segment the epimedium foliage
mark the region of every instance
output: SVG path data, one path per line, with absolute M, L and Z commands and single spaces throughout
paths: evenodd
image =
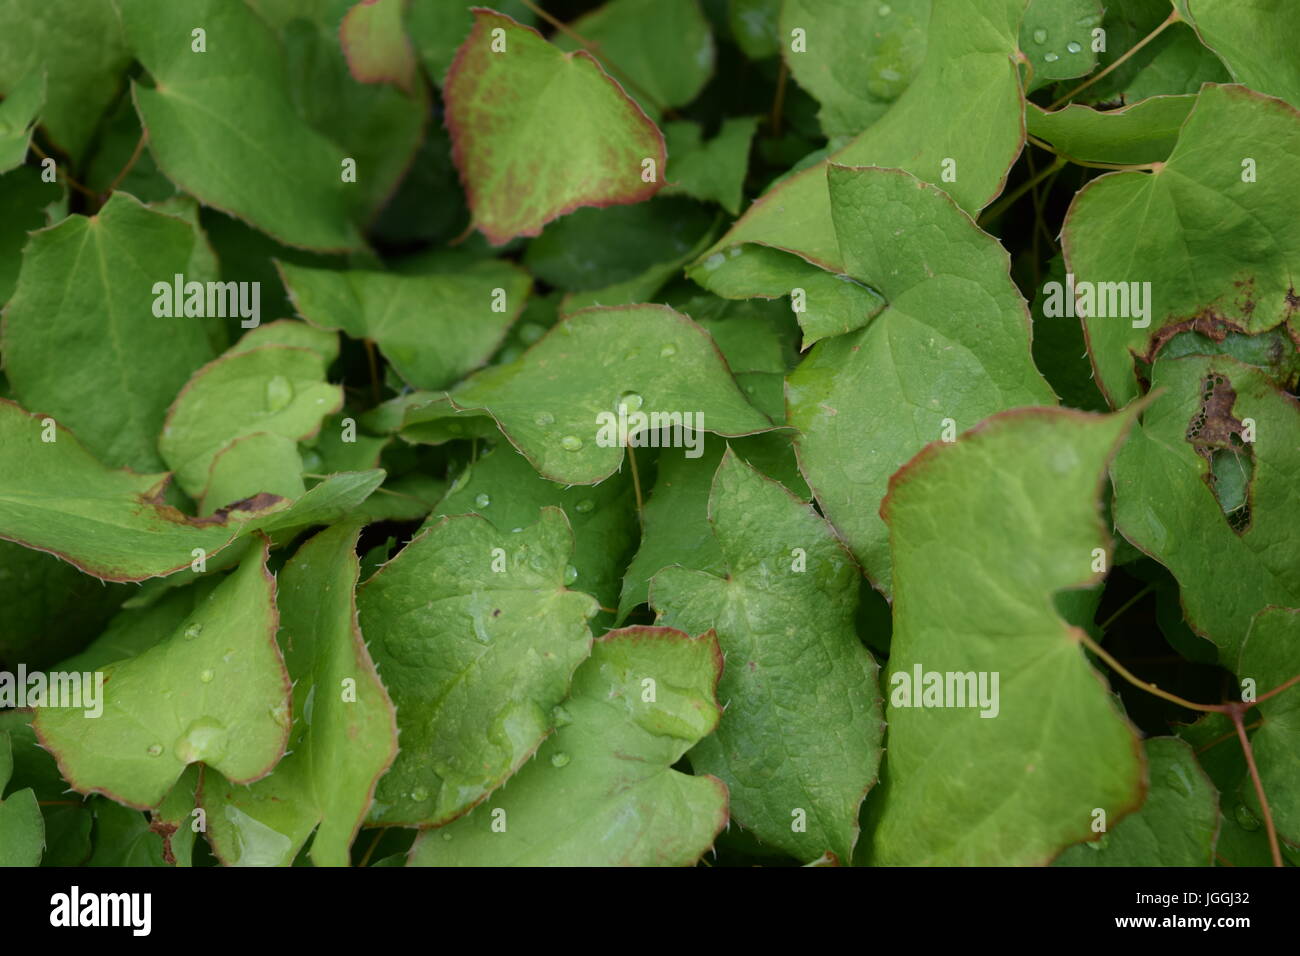
M 1291 865 L 1300 860 L 1300 317 L 1299 12 L 1283 0 L 553 0 L 503 0 L 491 10 L 452 0 L 0 0 L 0 865 Z

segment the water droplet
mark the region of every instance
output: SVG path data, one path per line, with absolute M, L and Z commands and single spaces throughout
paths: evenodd
M 531 322 L 522 324 L 519 328 L 519 338 L 526 344 L 532 344 L 539 340 L 545 332 L 545 327 Z
M 673 344 L 670 343 L 663 346 L 659 353 L 661 358 L 669 358 L 673 356 L 677 353 L 677 347 Z
M 234 648 L 226 648 L 222 658 L 222 663 L 228 663 L 232 660 L 236 653 Z
M 1238 804 L 1235 810 L 1234 815 L 1238 823 L 1245 829 L 1249 831 L 1254 831 L 1258 829 L 1260 825 L 1259 820 L 1248 807 L 1243 804 Z
M 1067 45 L 1068 52 L 1075 54 L 1081 52 L 1082 46 L 1078 42 L 1070 41 Z
M 572 565 L 566 565 L 564 576 L 564 581 L 565 585 L 573 584 L 577 579 L 579 575 L 578 570 Z
M 571 714 L 561 705 L 557 705 L 552 712 L 552 721 L 557 728 L 567 726 L 572 723 L 573 719 Z
M 557 752 L 551 756 L 551 765 L 557 768 L 561 768 L 569 764 L 571 758 L 567 753 L 561 752 Z
M 276 412 L 286 407 L 293 400 L 293 387 L 287 378 L 282 375 L 275 375 L 266 384 L 266 401 L 267 411 Z
M 213 669 L 204 669 L 199 676 L 202 683 L 209 683 L 213 680 L 215 675 Z
M 184 639 L 191 640 L 198 637 L 201 633 L 203 629 L 203 625 L 200 623 L 192 623 L 186 627 L 183 633 Z
M 1035 43 L 1042 44 L 1046 42 L 1048 38 L 1048 32 L 1044 29 L 1040 28 L 1035 30 L 1034 29 L 1032 36 Z
M 542 411 L 536 414 L 534 418 L 535 424 L 541 427 L 545 427 L 554 423 L 555 419 L 553 413 Z
M 162 745 L 157 743 L 150 745 L 147 749 L 148 756 L 157 757 L 162 753 L 163 749 Z
M 171 699 L 173 696 L 173 692 L 169 689 L 163 691 L 161 696 L 165 699 Z
M 594 508 L 594 502 L 590 499 L 583 499 L 575 505 L 575 511 L 584 514 L 590 513 Z
M 1055 62 L 1059 59 L 1059 55 L 1054 52 L 1049 52 L 1044 55 L 1044 61 L 1050 63 Z
M 219 760 L 226 754 L 229 732 L 225 725 L 213 718 L 204 717 L 193 720 L 184 733 L 176 742 L 173 751 L 178 760 L 186 764 L 202 760 L 214 761 Z
M 892 12 L 892 8 L 887 4 L 882 4 L 878 9 L 878 14 L 883 17 L 884 16 L 889 16 Z
M 291 721 L 290 714 L 290 707 L 286 704 L 282 703 L 268 709 L 269 714 L 272 720 L 278 725 L 282 727 L 288 727 Z
M 575 435 L 570 434 L 564 436 L 561 440 L 561 447 L 569 451 L 576 451 L 582 448 L 583 443 L 581 438 Z
M 705 270 L 713 271 L 720 267 L 725 262 L 725 256 L 721 253 L 715 253 L 707 258 L 704 263 Z
M 474 498 L 476 508 L 485 508 L 489 507 L 491 503 L 491 499 L 489 495 L 485 493 L 480 493 Z
M 617 406 L 619 409 L 624 409 L 629 413 L 639 410 L 642 406 L 644 401 L 642 396 L 638 393 L 633 391 L 626 391 L 620 395 Z
M 445 831 L 442 834 L 442 838 L 444 841 L 448 841 L 452 840 L 452 833 Z
M 421 802 L 428 799 L 429 793 L 427 789 L 423 787 L 418 787 L 411 791 L 409 795 L 410 799 L 417 802 Z

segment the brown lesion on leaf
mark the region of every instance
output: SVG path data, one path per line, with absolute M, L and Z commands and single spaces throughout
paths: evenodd
M 1249 334 L 1243 326 L 1227 317 L 1213 307 L 1207 307 L 1189 319 L 1176 323 L 1163 326 L 1154 333 L 1149 340 L 1146 352 L 1138 357 L 1149 365 L 1169 340 L 1181 333 L 1190 331 L 1195 332 L 1217 343 L 1223 342 L 1230 333 Z
M 1201 382 L 1201 401 L 1188 424 L 1186 439 L 1207 463 L 1204 479 L 1218 502 L 1230 527 L 1238 536 L 1249 530 L 1251 518 L 1249 485 L 1253 480 L 1254 466 L 1252 445 L 1246 439 L 1246 426 L 1232 413 L 1238 395 L 1225 374 L 1212 369 Z M 1221 489 L 1215 465 L 1222 467 L 1229 460 L 1245 471 L 1247 490 L 1242 501 L 1238 504 L 1225 498 L 1226 490 Z
M 172 845 L 172 836 L 178 831 L 178 825 L 164 821 L 155 819 L 149 824 L 149 829 L 161 837 L 163 858 L 167 864 L 174 866 L 177 862 Z

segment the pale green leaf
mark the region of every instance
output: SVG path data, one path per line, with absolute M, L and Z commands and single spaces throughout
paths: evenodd
M 669 158 L 668 184 L 663 195 L 685 194 L 704 201 L 716 201 L 732 216 L 739 214 L 742 197 L 742 189 L 748 165 L 750 147 L 759 122 L 753 116 L 726 119 L 716 134 L 705 142 L 700 126 L 690 121 L 678 121 L 666 124 L 664 130 Z
M 1285 0 L 1191 0 L 1177 0 L 1178 8 L 1205 44 L 1219 56 L 1235 80 L 1260 92 L 1287 100 L 1293 106 L 1300 108 L 1300 61 L 1295 54 L 1300 42 L 1300 20 L 1293 5 Z
M 1102 112 L 1087 106 L 1072 104 L 1060 110 L 1049 112 L 1032 103 L 1026 105 L 1027 133 L 1052 145 L 1059 154 L 1083 161 L 1119 164 L 1144 164 L 1166 161 L 1175 147 L 1183 125 L 1196 102 L 1195 95 L 1150 97 L 1123 108 Z
M 1261 781 L 1279 835 L 1294 845 L 1300 844 L 1300 692 L 1292 682 L 1288 688 L 1258 704 L 1261 725 L 1250 738 Z M 1243 644 L 1237 669 L 1238 678 L 1254 680 L 1257 699 L 1300 678 L 1300 609 L 1271 607 L 1258 612 Z M 1242 796 L 1257 816 L 1262 816 L 1257 794 L 1249 781 L 1242 785 Z
M 836 234 L 850 273 L 872 283 L 884 296 L 889 306 L 859 332 L 819 342 L 787 380 L 787 399 L 803 472 L 830 522 L 846 540 L 874 585 L 889 594 L 891 573 L 887 531 L 877 511 L 891 475 L 926 444 L 967 429 L 994 412 L 1019 405 L 1053 405 L 1055 396 L 1031 362 L 1027 306 L 1009 275 L 1009 254 L 941 191 L 902 171 L 829 167 Z M 872 212 L 888 208 L 887 219 Z
M 859 134 L 883 115 L 910 84 L 924 61 L 932 0 L 892 0 L 878 3 L 865 0 L 784 0 L 780 15 L 781 51 L 795 80 L 822 104 L 818 117 L 823 130 L 830 139 Z M 795 51 L 792 32 L 797 29 L 804 31 L 804 49 Z
M 729 451 L 718 468 L 709 501 L 709 522 L 722 554 L 722 567 L 717 573 L 671 568 L 658 572 L 649 587 L 658 622 L 693 633 L 714 629 L 727 662 L 717 693 L 726 709 L 717 731 L 694 747 L 689 758 L 694 770 L 716 775 L 728 785 L 733 818 L 763 841 L 807 863 L 828 852 L 848 863 L 858 837 L 858 808 L 877 775 L 883 733 L 876 664 L 859 640 L 853 625 L 861 576 L 855 562 L 818 514 L 775 482 L 762 476 Z
M 6 172 L 23 163 L 27 153 L 34 123 L 45 102 L 46 80 L 44 71 L 35 70 L 11 89 L 0 103 L 0 173 Z
M 342 388 L 325 383 L 325 362 L 319 352 L 302 348 L 272 345 L 226 354 L 199 370 L 177 397 L 167 415 L 158 449 L 175 474 L 180 487 L 195 498 L 203 494 L 213 477 L 211 470 L 219 453 L 237 439 L 262 431 L 296 441 L 315 435 L 325 417 L 341 408 Z
M 274 580 L 266 568 L 266 547 L 254 550 L 205 600 L 168 639 L 131 659 L 103 668 L 102 714 L 91 718 L 82 708 L 38 707 L 33 725 L 43 744 L 56 755 L 62 776 L 80 793 L 102 793 L 119 802 L 142 809 L 159 805 L 189 764 L 201 761 L 239 783 L 249 783 L 268 774 L 283 754 L 290 727 L 289 680 L 275 638 Z
M 361 246 L 361 237 L 352 219 L 358 202 L 341 175 L 344 152 L 309 126 L 294 110 L 282 62 L 283 54 L 274 34 L 245 4 L 214 0 L 198 0 L 182 5 L 166 0 L 119 0 L 129 46 L 155 82 L 152 88 L 137 82 L 133 86 L 135 102 L 159 168 L 180 187 L 205 203 L 246 221 L 284 243 L 322 251 L 350 250 Z M 191 30 L 204 29 L 206 53 L 192 52 Z
M 698 450 L 706 432 L 729 437 L 772 429 L 771 420 L 747 403 L 720 353 L 705 331 L 688 318 L 664 306 L 637 306 L 586 309 L 568 316 L 514 363 L 482 370 L 449 395 L 459 409 L 487 411 L 510 440 L 545 478 L 568 484 L 596 484 L 618 469 L 625 453 L 616 433 L 620 406 L 627 410 L 628 436 L 633 448 L 663 434 L 650 429 L 676 415 L 677 426 L 670 430 L 671 439 Z
M 411 864 L 429 866 L 483 866 L 494 865 L 597 866 L 692 865 L 702 856 L 727 821 L 727 787 L 713 777 L 689 776 L 671 768 L 685 752 L 717 726 L 720 711 L 715 690 L 723 661 L 712 633 L 695 638 L 668 628 L 639 627 L 610 632 L 595 642 L 590 659 L 574 675 L 572 694 L 556 712 L 556 730 L 502 791 L 469 815 L 441 829 L 423 833 L 412 850 Z
M 184 221 L 146 208 L 126 193 L 115 193 L 95 217 L 75 215 L 33 235 L 26 246 L 17 286 L 6 309 L 0 346 L 16 398 L 28 408 L 54 417 L 74 429 L 100 459 L 110 466 L 128 466 L 140 471 L 157 470 L 162 464 L 155 447 L 167 408 L 186 379 L 213 354 L 202 324 L 215 319 L 187 317 L 162 318 L 155 314 L 155 283 L 164 283 L 170 295 L 174 275 L 187 272 L 199 233 Z M 186 275 L 187 282 L 214 279 L 214 275 Z
M 1105 417 L 1054 409 L 1025 409 L 996 415 L 952 444 L 932 444 L 894 477 L 882 511 L 889 525 L 894 569 L 894 624 L 885 690 L 888 696 L 886 758 L 881 784 L 872 794 L 874 825 L 868 856 L 875 865 L 1042 865 L 1067 846 L 1089 837 L 1094 808 L 1103 809 L 1112 825 L 1141 804 L 1144 766 L 1140 743 L 1105 684 L 1088 662 L 1078 632 L 1057 615 L 1052 595 L 1094 583 L 1094 549 L 1111 550 L 1097 506 L 1107 460 L 1133 418 L 1132 412 Z
M 1094 288 L 1097 301 L 1078 300 L 1075 313 L 1090 311 L 1084 321 L 1099 387 L 1113 404 L 1122 405 L 1138 394 L 1132 356 L 1150 361 L 1161 342 L 1180 327 L 1257 332 L 1272 328 L 1293 314 L 1294 274 L 1300 243 L 1293 224 L 1300 215 L 1300 196 L 1292 159 L 1300 150 L 1300 115 L 1293 107 L 1238 86 L 1207 86 L 1202 90 L 1167 163 L 1151 172 L 1119 172 L 1096 178 L 1075 196 L 1065 221 L 1062 240 L 1068 272 L 1075 276 L 1076 295 Z
M 487 260 L 459 270 L 416 275 L 354 270 L 341 272 L 279 263 L 280 272 L 298 313 L 319 328 L 340 329 L 353 338 L 373 340 L 403 378 L 417 388 L 433 389 L 445 387 L 486 362 L 523 309 L 531 284 L 528 275 L 507 263 Z
M 546 507 L 540 521 L 518 533 L 498 530 L 477 516 L 443 518 L 425 530 L 362 586 L 358 598 L 360 624 L 397 710 L 402 745 L 395 764 L 379 784 L 370 818 L 378 824 L 442 824 L 456 817 L 488 797 L 531 756 L 553 725 L 552 709 L 565 698 L 575 668 L 589 655 L 591 635 L 586 622 L 597 611 L 594 598 L 565 589 L 566 568 L 572 560 L 573 536 L 561 511 Z
M 208 838 L 218 858 L 229 865 L 291 865 L 312 830 L 318 828 L 309 853 L 316 866 L 348 866 L 348 851 L 370 805 L 376 783 L 398 752 L 395 712 L 367 650 L 356 621 L 355 590 L 360 566 L 355 553 L 357 527 L 339 526 L 320 533 L 304 544 L 278 575 L 279 639 L 293 686 L 293 725 L 288 753 L 269 776 L 247 788 L 234 785 L 212 772 L 205 773 L 201 798 L 209 820 Z

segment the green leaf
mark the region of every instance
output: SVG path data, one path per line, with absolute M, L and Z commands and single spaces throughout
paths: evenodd
M 1052 145 L 1058 154 L 1087 162 L 1121 164 L 1146 164 L 1166 161 L 1174 149 L 1183 126 L 1198 97 L 1193 95 L 1151 97 L 1123 108 L 1102 112 L 1087 106 L 1072 104 L 1060 110 L 1049 112 L 1032 103 L 1026 103 L 1027 133 Z
M 118 95 L 122 77 L 131 62 L 112 0 L 3 0 L 0 4 L 0 92 L 9 97 L 26 77 L 45 72 L 47 93 L 40 123 L 50 136 L 72 159 L 79 159 L 91 141 L 102 114 Z
M 21 251 L 28 241 L 28 233 L 46 225 L 45 207 L 59 199 L 62 191 L 59 186 L 42 182 L 36 168 L 20 167 L 0 177 L 0 308 L 8 301 L 17 283 L 22 260 Z
M 1300 606 L 1300 583 L 1294 571 L 1300 564 L 1300 536 L 1296 533 L 1297 487 L 1291 476 L 1300 465 L 1300 411 L 1292 398 L 1278 390 L 1263 373 L 1228 356 L 1195 356 L 1157 361 L 1152 371 L 1152 391 L 1161 390 L 1113 464 L 1115 527 L 1137 547 L 1169 568 L 1180 584 L 1183 607 L 1191 628 L 1217 645 L 1223 663 L 1233 666 L 1254 615 L 1266 605 Z M 1252 467 L 1247 513 L 1226 515 L 1208 475 L 1214 456 L 1239 455 Z M 1253 420 L 1254 442 L 1244 443 L 1247 419 Z
M 1024 2 L 1016 0 L 933 0 L 926 60 L 913 81 L 879 120 L 828 159 L 788 176 L 757 200 L 709 254 L 747 243 L 765 245 L 788 251 L 830 272 L 845 273 L 833 225 L 826 164 L 901 167 L 927 182 L 941 182 L 957 204 L 967 211 L 979 210 L 1000 192 L 1008 171 L 1024 144 L 1023 98 L 1014 60 L 1017 49 L 1017 29 Z M 980 136 L 970 136 L 970 129 L 980 129 Z
M 267 548 L 256 549 L 222 582 L 171 637 L 138 656 L 103 669 L 102 714 L 92 717 L 82 709 L 38 707 L 33 725 L 43 745 L 55 753 L 62 776 L 80 793 L 102 793 L 121 803 L 143 809 L 159 805 L 189 764 L 201 761 L 238 783 L 249 783 L 266 776 L 283 755 L 290 725 L 289 679 L 274 634 L 276 616 L 273 579 L 266 569 Z
M 318 351 L 303 348 L 270 345 L 246 351 L 231 351 L 200 369 L 177 397 L 169 411 L 158 446 L 165 461 L 174 470 L 180 487 L 193 497 L 201 496 L 215 477 L 212 471 L 217 456 L 238 439 L 263 431 L 295 442 L 317 433 L 324 418 L 342 406 L 342 389 L 325 383 L 325 361 Z
M 806 349 L 822 339 L 854 331 L 866 325 L 884 308 L 884 301 L 876 291 L 851 276 L 820 269 L 793 255 L 760 245 L 742 245 L 711 255 L 686 270 L 692 279 L 718 296 L 731 299 L 782 299 L 788 296 L 803 333 L 802 347 Z
M 446 74 L 462 41 L 470 34 L 474 24 L 473 11 L 475 4 L 459 0 L 426 0 L 409 4 L 406 13 L 409 33 L 431 81 L 438 86 L 442 85 Z M 527 26 L 535 26 L 537 15 L 520 0 L 498 0 L 493 8 Z
M 1230 77 L 1220 60 L 1200 42 L 1194 31 L 1186 23 L 1175 23 L 1130 56 L 1131 51 L 1171 15 L 1172 0 L 1125 0 L 1121 3 L 1107 4 L 1102 26 L 1105 32 L 1106 50 L 1098 55 L 1098 68 L 1111 71 L 1081 93 L 1079 98 L 1092 103 L 1135 102 L 1152 96 L 1196 93 L 1205 82 L 1217 83 L 1228 82 Z
M 34 71 L 8 92 L 0 106 L 0 173 L 6 172 L 22 164 L 26 157 L 34 123 L 44 104 L 46 92 L 46 79 L 44 71 Z
M 595 54 L 647 111 L 656 114 L 665 109 L 685 106 L 696 98 L 713 72 L 715 53 L 711 31 L 697 0 L 611 0 L 572 22 L 571 29 L 595 47 Z M 562 49 L 570 52 L 580 47 L 571 34 L 557 33 L 554 43 Z
M 421 834 L 412 851 L 410 863 L 425 866 L 547 865 L 592 866 L 691 865 L 706 851 L 727 820 L 727 788 L 715 778 L 689 776 L 671 768 L 689 748 L 716 728 L 720 712 L 714 692 L 723 661 L 712 633 L 695 638 L 668 628 L 639 627 L 610 632 L 595 642 L 591 657 L 574 676 L 572 694 L 556 714 L 557 731 L 543 743 L 536 758 L 517 773 L 509 786 L 471 814 L 438 831 Z
M 794 79 L 820 103 L 819 119 L 823 132 L 831 139 L 859 134 L 886 113 L 919 72 L 926 55 L 926 31 L 930 21 L 931 0 L 892 0 L 888 3 L 872 3 L 859 0 L 786 0 L 781 9 L 779 34 L 782 39 L 782 53 Z M 804 30 L 805 49 L 797 51 L 792 46 L 794 29 Z
M 713 220 L 708 210 L 689 200 L 662 198 L 638 205 L 579 210 L 549 226 L 542 236 L 528 244 L 523 264 L 542 281 L 569 291 L 598 290 L 606 286 L 636 279 L 655 265 L 679 259 L 692 251 Z
M 1220 818 L 1218 792 L 1198 763 L 1191 746 L 1176 737 L 1156 737 L 1145 741 L 1148 776 L 1148 791 L 1141 809 L 1120 821 L 1111 831 L 1099 834 L 1095 840 L 1070 847 L 1053 864 L 1060 866 L 1212 866 Z
M 37 801 L 43 819 L 45 849 L 42 861 L 45 866 L 82 866 L 92 853 L 91 838 L 93 819 L 89 804 L 67 799 L 67 785 L 60 776 L 53 756 L 40 747 L 30 725 L 31 711 L 0 711 L 0 735 L 7 733 L 12 744 L 13 774 L 9 782 L 10 789 L 16 791 L 28 789 L 34 792 Z
M 894 624 L 889 662 L 886 759 L 881 785 L 873 794 L 875 826 L 868 854 L 873 865 L 1020 865 L 1045 863 L 1066 846 L 1089 837 L 1093 808 L 1102 808 L 1111 824 L 1141 804 L 1144 767 L 1137 736 L 1084 654 L 1077 632 L 1053 609 L 1052 594 L 1093 583 L 1094 549 L 1111 550 L 1099 518 L 1098 491 L 1107 460 L 1133 418 L 1132 412 L 1103 417 L 1056 409 L 1024 409 L 994 416 L 953 444 L 932 444 L 895 476 L 881 510 L 888 522 L 895 575 Z
M 874 585 L 889 594 L 891 575 L 887 531 L 877 512 L 891 475 L 927 443 L 964 430 L 994 412 L 1019 405 L 1053 405 L 1055 397 L 1030 360 L 1028 313 L 1010 276 L 1007 252 L 941 191 L 902 171 L 829 167 L 836 232 L 850 273 L 878 287 L 890 305 L 861 331 L 820 342 L 787 380 L 787 400 L 803 472 L 829 521 L 845 539 Z M 888 219 L 871 211 L 888 207 Z
M 507 263 L 489 260 L 452 272 L 412 275 L 356 270 L 340 272 L 279 263 L 281 274 L 297 312 L 319 328 L 340 329 L 353 338 L 373 340 L 402 377 L 416 388 L 441 389 L 487 362 L 523 308 L 531 286 L 528 275 Z
M 860 574 L 850 555 L 816 511 L 728 451 L 717 470 L 709 501 L 709 520 L 723 560 L 717 573 L 671 568 L 660 571 L 650 583 L 651 602 L 661 623 L 696 634 L 713 628 L 728 662 L 717 691 L 726 709 L 717 731 L 690 751 L 695 771 L 714 774 L 728 784 L 733 818 L 763 841 L 807 862 L 828 851 L 849 862 L 858 836 L 858 809 L 877 776 L 883 731 L 875 661 L 858 640 L 854 625 Z
M 597 611 L 594 599 L 565 589 L 566 568 L 572 559 L 573 535 L 561 511 L 546 507 L 539 522 L 519 533 L 499 531 L 477 516 L 443 518 L 423 532 L 363 585 L 358 598 L 360 623 L 397 709 L 402 745 L 395 764 L 380 782 L 370 820 L 385 825 L 441 824 L 455 818 L 488 797 L 530 757 L 553 726 L 552 709 L 564 699 L 575 668 L 589 655 L 591 637 L 586 621 Z
M 436 524 L 442 516 L 476 513 L 487 519 L 499 532 L 511 532 L 535 522 L 540 509 L 549 506 L 562 508 L 574 532 L 575 544 L 571 575 L 566 567 L 566 583 L 573 589 L 592 595 L 604 607 L 612 607 L 618 599 L 621 572 L 636 541 L 637 522 L 631 478 L 620 473 L 595 486 L 566 487 L 538 476 L 526 459 L 504 442 L 471 465 L 433 511 L 424 526 Z
M 356 38 L 357 11 L 379 10 L 384 19 L 396 14 L 400 30 L 400 5 L 387 0 L 379 5 L 360 3 L 348 10 L 350 0 L 328 0 L 303 12 L 307 15 L 290 21 L 281 32 L 290 99 L 298 113 L 311 127 L 337 145 L 356 165 L 355 182 L 346 185 L 367 220 L 373 218 L 391 197 L 414 160 L 424 132 L 430 105 L 423 85 L 414 82 L 418 74 L 413 52 L 403 52 L 404 36 L 393 50 L 376 50 L 385 65 L 410 81 L 408 86 L 380 84 L 357 59 L 364 45 Z
M 769 430 L 772 422 L 746 402 L 720 353 L 704 331 L 687 317 L 661 305 L 584 309 L 565 318 L 518 360 L 481 371 L 449 395 L 457 409 L 487 411 L 543 478 L 568 484 L 595 484 L 619 469 L 625 451 L 615 432 L 620 407 L 647 416 L 643 423 L 628 417 L 628 438 L 634 448 L 662 434 L 650 431 L 652 414 L 675 416 L 682 427 L 672 429 L 673 440 L 697 449 L 705 431 L 729 437 Z
M 39 865 L 45 848 L 44 825 L 36 795 L 32 789 L 28 788 L 11 794 L 0 802 L 0 867 L 34 867 Z M 13 771 L 13 760 L 9 732 L 0 731 L 0 796 L 3 796 Z
M 727 0 L 728 19 L 733 38 L 750 60 L 768 59 L 776 55 L 780 44 L 778 33 L 778 19 L 782 0 Z
M 1260 777 L 1276 828 L 1281 836 L 1293 845 L 1300 844 L 1300 729 L 1300 694 L 1293 683 L 1289 688 L 1257 705 L 1262 726 L 1255 730 L 1250 740 Z M 1300 609 L 1270 607 L 1262 610 L 1254 617 L 1251 628 L 1243 644 L 1236 672 L 1239 679 L 1254 679 L 1257 699 L 1300 676 Z M 1258 817 L 1263 815 L 1253 786 L 1248 782 L 1242 785 L 1242 797 Z
M 1300 23 L 1293 8 L 1283 0 L 1195 0 L 1189 7 L 1188 0 L 1175 0 L 1179 11 L 1192 26 L 1201 40 L 1220 57 L 1235 80 L 1260 92 L 1287 100 L 1293 106 L 1300 108 L 1300 65 L 1294 53 L 1300 42 Z
M 1300 251 L 1293 223 L 1300 214 L 1300 197 L 1291 159 L 1300 149 L 1300 115 L 1290 106 L 1237 86 L 1207 86 L 1202 90 L 1166 165 L 1151 172 L 1119 172 L 1095 179 L 1076 195 L 1065 220 L 1062 240 L 1068 272 L 1074 274 L 1076 290 L 1102 283 L 1140 283 L 1119 287 L 1130 295 L 1096 302 L 1084 322 L 1099 386 L 1113 404 L 1122 405 L 1137 395 L 1132 355 L 1150 360 L 1161 342 L 1181 326 L 1259 332 L 1272 328 L 1292 315 L 1293 265 Z M 1231 130 L 1232 149 L 1223 149 L 1223 137 Z M 1126 297 L 1130 316 L 1100 314 L 1123 311 Z M 1142 310 L 1135 308 L 1134 294 L 1141 298 Z
M 303 461 L 296 442 L 291 438 L 268 432 L 255 432 L 234 439 L 218 451 L 212 460 L 206 485 L 201 494 L 198 511 L 201 516 L 211 515 L 220 509 L 261 494 L 268 494 L 292 500 L 301 496 L 305 491 Z
M 641 202 L 662 188 L 666 155 L 662 135 L 641 110 L 585 51 L 563 54 L 534 31 L 494 11 L 476 7 L 473 31 L 460 48 L 444 85 L 447 124 L 452 134 L 454 155 L 468 198 L 474 225 L 496 246 L 518 235 L 537 236 L 547 222 L 576 208 Z M 653 162 L 653 179 L 643 179 L 643 159 Z M 504 50 L 494 53 L 493 44 L 504 44 Z M 557 127 L 564 130 L 562 137 L 551 134 Z
M 17 286 L 5 312 L 0 348 L 17 398 L 27 407 L 52 416 L 76 430 L 98 458 L 112 466 L 129 466 L 139 471 L 156 470 L 163 464 L 154 448 L 168 405 L 186 381 L 212 354 L 202 323 L 215 320 L 189 317 L 161 318 L 155 314 L 155 283 L 164 283 L 170 293 L 174 275 L 188 273 L 199 233 L 184 221 L 146 208 L 126 193 L 115 193 L 95 217 L 72 216 L 33 235 L 26 246 Z M 186 275 L 187 282 L 214 279 L 212 274 Z
M 363 244 L 352 218 L 356 203 L 341 175 L 345 153 L 310 127 L 294 111 L 276 37 L 244 3 L 200 0 L 181 6 L 166 0 L 121 0 L 121 15 L 130 47 L 156 83 L 153 88 L 133 83 L 135 104 L 149 136 L 149 147 L 160 169 L 181 188 L 204 203 L 242 219 L 284 243 L 322 251 L 351 250 Z M 192 52 L 191 30 L 206 30 L 206 53 Z
M 30 668 L 46 667 L 80 647 L 99 633 L 118 607 L 132 593 L 126 587 L 104 585 L 55 557 L 4 541 L 0 543 L 0 607 L 5 607 L 4 626 L 0 628 L 0 670 L 12 670 L 20 661 Z M 57 630 L 49 625 L 52 621 L 58 621 Z
M 759 121 L 754 117 L 743 117 L 725 120 L 715 136 L 704 142 L 700 125 L 687 121 L 677 121 L 665 125 L 664 131 L 670 163 L 667 174 L 668 183 L 663 192 L 664 196 L 682 194 L 706 201 L 716 201 L 732 216 L 739 214 L 751 144 Z
M 205 773 L 201 797 L 209 822 L 208 837 L 218 858 L 228 865 L 291 865 L 312 830 L 319 825 L 309 855 L 320 866 L 347 866 L 350 846 L 370 806 L 376 784 L 397 753 L 396 715 L 356 624 L 355 589 L 360 568 L 355 552 L 358 527 L 342 525 L 319 533 L 301 548 L 278 575 L 279 637 L 292 683 L 294 721 L 288 753 L 269 776 L 247 788 L 235 786 L 210 771 Z
M 1028 61 L 1031 71 L 1026 92 L 1032 92 L 1057 81 L 1079 77 L 1092 72 L 1097 63 L 1097 55 L 1094 51 L 1092 31 L 1102 23 L 1103 5 L 1097 0 L 1030 0 L 1019 29 L 1019 47 Z

